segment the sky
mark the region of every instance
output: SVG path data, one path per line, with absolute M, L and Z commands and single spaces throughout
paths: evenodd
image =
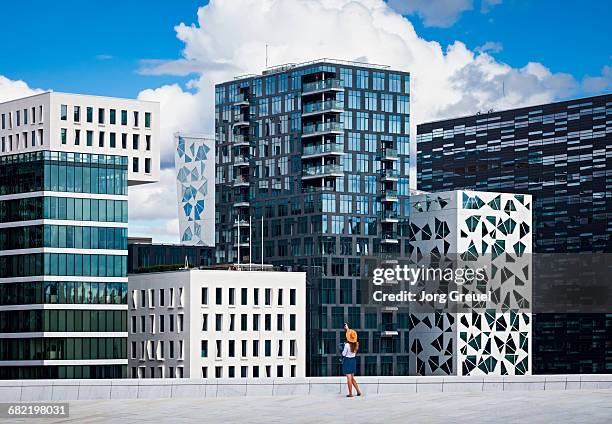
M 161 1 L 33 1 L 8 3 L 2 6 L 3 43 L 0 58 L 0 102 L 41 90 L 50 90 L 153 100 L 161 102 L 161 122 L 162 182 L 130 189 L 130 235 L 152 235 L 156 241 L 178 242 L 177 208 L 169 202 L 159 205 L 159 198 L 175 197 L 172 133 L 177 130 L 204 133 L 214 132 L 213 86 L 236 75 L 261 72 L 265 65 L 265 45 L 269 44 L 269 65 L 328 57 L 384 63 L 412 73 L 412 134 L 417 123 L 487 110 L 522 106 L 612 91 L 611 9 L 607 0 L 583 0 L 579 2 L 544 0 L 347 0 L 263 0 Z

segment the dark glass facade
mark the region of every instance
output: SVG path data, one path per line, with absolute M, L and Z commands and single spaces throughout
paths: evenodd
M 612 252 L 612 153 L 612 95 L 598 96 L 504 111 L 494 112 L 422 124 L 417 127 L 417 188 L 426 191 L 461 189 L 523 193 L 532 194 L 534 201 L 534 249 L 535 253 L 562 252 Z M 603 373 L 612 371 L 612 315 L 556 314 L 537 314 L 534 318 L 534 373 Z
M 214 259 L 214 247 L 165 244 L 143 243 L 139 242 L 137 243 L 129 243 L 128 248 L 128 273 L 150 272 L 161 271 L 175 270 L 185 266 L 185 260 L 187 259 L 189 266 L 209 266 L 213 265 Z
M 343 322 L 360 331 L 360 373 L 368 375 L 407 375 L 408 358 L 407 319 L 401 319 L 398 311 L 384 311 L 363 306 L 359 281 L 365 271 L 365 257 L 402 254 L 405 248 L 404 229 L 408 212 L 409 172 L 410 79 L 408 73 L 351 62 L 320 61 L 314 63 L 269 69 L 263 75 L 241 78 L 216 86 L 216 262 L 260 262 L 307 271 L 307 338 L 308 342 L 307 375 L 338 375 L 337 346 L 343 339 Z M 387 338 L 382 330 L 391 326 L 401 331 Z
M 126 377 L 126 365 L 103 363 L 107 359 L 127 359 L 126 348 L 127 340 L 127 157 L 42 151 L 0 157 L 0 252 L 0 303 L 3 307 L 0 318 L 0 378 L 83 378 Z M 81 360 L 103 360 L 97 365 L 79 365 Z M 43 309 L 43 305 L 60 305 L 59 309 Z M 107 333 L 125 333 L 126 337 L 117 337 Z M 74 333 L 66 337 L 61 333 Z M 94 310 L 90 305 L 98 305 Z

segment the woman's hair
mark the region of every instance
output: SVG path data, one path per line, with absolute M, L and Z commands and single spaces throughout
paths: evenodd
M 356 353 L 357 352 L 359 347 L 359 343 L 357 342 L 348 342 L 350 347 L 350 350 L 352 353 Z

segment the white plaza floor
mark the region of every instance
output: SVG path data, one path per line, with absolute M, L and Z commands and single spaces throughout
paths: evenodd
M 432 393 L 373 395 L 349 398 L 333 395 L 213 398 L 209 399 L 190 399 L 70 401 L 70 418 L 61 419 L 38 419 L 28 421 L 36 423 L 175 423 L 292 423 L 399 423 L 403 424 L 424 423 L 430 424 L 479 423 L 586 423 L 612 424 L 612 390 L 536 391 L 457 393 Z M 27 422 L 24 420 L 12 420 L 9 422 Z

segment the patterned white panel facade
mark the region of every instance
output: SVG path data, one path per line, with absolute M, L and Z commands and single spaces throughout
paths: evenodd
M 214 138 L 176 134 L 175 139 L 176 148 L 175 159 L 175 165 L 177 177 L 178 214 L 179 218 L 180 242 L 187 245 L 199 245 L 214 246 L 215 228 L 215 143 Z
M 487 287 L 492 292 L 492 301 L 485 308 L 470 312 L 464 309 L 455 314 L 444 311 L 428 313 L 411 313 L 410 350 L 410 375 L 523 375 L 531 373 L 531 315 L 529 311 L 531 294 L 532 198 L 528 195 L 457 190 L 453 191 L 411 196 L 410 229 L 410 258 L 415 261 L 421 258 L 455 256 L 457 268 L 479 260 L 485 262 Z

